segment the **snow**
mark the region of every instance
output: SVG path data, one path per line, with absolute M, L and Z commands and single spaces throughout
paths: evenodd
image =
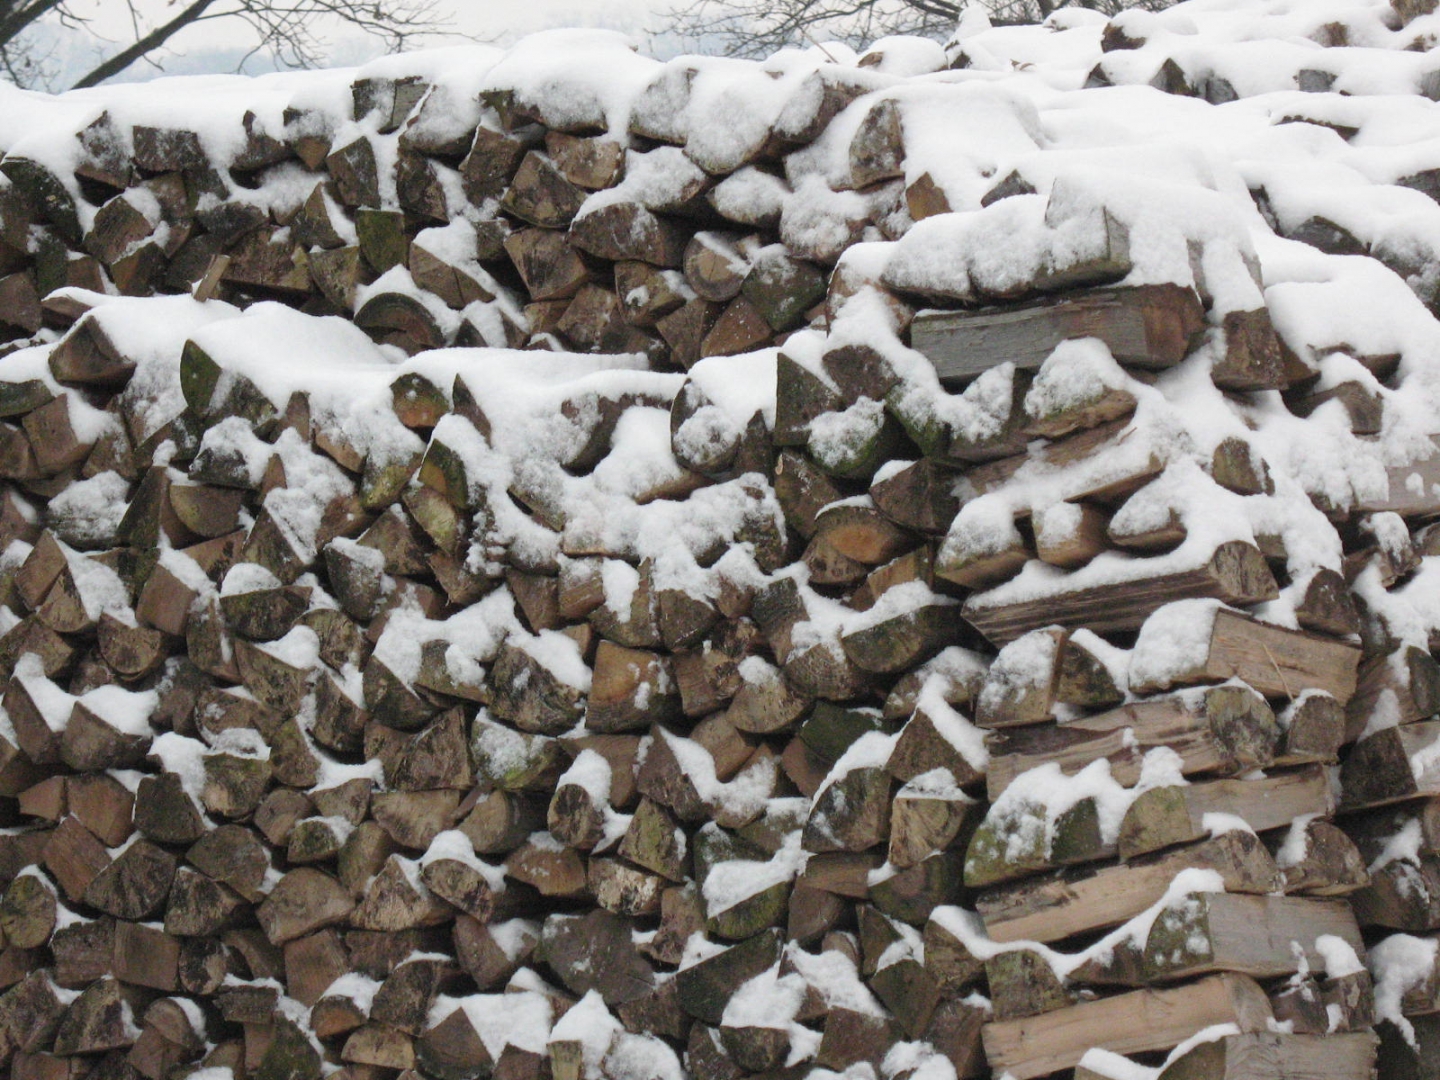
M 494 994 L 477 994 L 456 998 L 442 994 L 437 996 L 430 1009 L 429 1018 L 431 1026 L 445 1019 L 458 1008 L 462 1010 L 492 1058 L 498 1059 L 506 1045 L 513 1045 L 533 1053 L 543 1053 L 553 1018 L 552 1006 L 545 996 L 532 992 Z
M 1047 859 L 1063 816 L 1082 801 L 1091 800 L 1096 810 L 1101 842 L 1107 846 L 1115 844 L 1127 814 L 1138 797 L 1153 788 L 1184 784 L 1179 755 L 1163 745 L 1147 751 L 1141 763 L 1140 778 L 1128 789 L 1112 778 L 1109 760 L 1101 758 L 1068 776 L 1058 763 L 1045 763 L 1018 775 L 989 807 L 984 822 L 1003 846 L 1002 853 L 1008 862 L 1021 862 L 1028 853 Z M 1218 832 L 1237 827 L 1249 830 L 1243 821 L 1228 815 L 1207 815 L 1206 829 L 1213 824 Z
M 663 738 L 702 801 L 716 813 L 722 811 L 731 817 L 752 819 L 762 813 L 775 784 L 777 766 L 773 757 L 763 756 L 754 760 L 729 781 L 721 781 L 716 777 L 714 760 L 708 751 L 698 743 L 658 728 L 659 737 Z
M 809 854 L 800 848 L 801 833 L 796 831 L 788 834 L 778 851 L 766 862 L 742 859 L 720 861 L 711 866 L 705 877 L 701 890 L 709 917 L 713 918 L 749 898 L 773 887 L 793 880 L 804 868 Z
M 162 771 L 179 777 L 182 788 L 198 806 L 205 784 L 204 757 L 208 748 L 201 741 L 173 732 L 165 732 L 154 739 L 150 747 L 148 756 L 158 762 Z
M 1063 637 L 1054 633 L 1053 628 L 1037 630 L 1021 636 L 1001 649 L 989 668 L 977 705 L 982 712 L 1001 709 L 1008 703 L 1029 692 L 1047 690 L 1053 678 Z
M 419 861 L 422 868 L 437 860 L 449 860 L 462 863 L 482 876 L 493 893 L 504 892 L 505 886 L 504 868 L 491 865 L 478 858 L 469 839 L 459 830 L 446 830 L 437 834 Z
M 350 999 L 360 1011 L 368 1015 L 373 999 L 380 986 L 379 982 L 358 972 L 347 972 L 334 980 L 321 996 L 322 999 L 329 997 Z
M 985 744 L 983 731 L 950 705 L 944 698 L 945 678 L 937 674 L 927 679 L 917 699 L 916 712 L 923 713 L 943 739 L 955 748 L 969 765 L 978 771 L 983 771 L 989 763 L 989 752 Z
M 280 588 L 283 584 L 270 570 L 256 563 L 240 562 L 233 565 L 227 572 L 221 582 L 220 593 L 222 597 Z
M 45 676 L 42 662 L 38 654 L 26 653 L 16 662 L 13 677 L 31 699 L 42 719 L 52 732 L 62 732 L 67 725 L 77 699 L 67 693 Z
M 79 539 L 87 547 L 104 547 L 112 543 L 128 505 L 129 483 L 116 472 L 107 470 L 87 479 L 75 481 L 47 502 L 46 513 L 52 525 L 62 528 L 63 534 Z
M 75 700 L 123 735 L 148 736 L 153 734 L 149 719 L 159 705 L 159 694 L 154 690 L 129 691 L 118 685 L 108 685 L 89 690 Z
M 1224 605 L 1218 601 L 1201 599 L 1176 601 L 1162 606 L 1144 621 L 1130 656 L 1128 674 L 1130 683 L 1163 689 L 1179 681 L 1208 655 L 1215 617 Z
M 1402 1001 L 1407 991 L 1430 984 L 1434 974 L 1439 943 L 1435 938 L 1421 938 L 1406 934 L 1392 934 L 1368 950 L 1368 966 L 1374 982 L 1376 1020 L 1390 1020 L 1412 1046 L 1417 1046 L 1413 1027 L 1402 1011 Z

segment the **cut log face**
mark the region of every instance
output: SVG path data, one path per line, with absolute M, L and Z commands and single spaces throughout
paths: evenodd
M 1377 465 L 1417 375 L 1413 355 L 1362 353 L 1341 312 L 1296 302 L 1313 281 L 1266 290 L 1254 256 L 1208 234 L 1160 253 L 1151 219 L 1028 159 L 970 186 L 935 157 L 930 112 L 1026 144 L 1032 115 L 962 117 L 972 91 L 942 69 L 988 66 L 978 49 L 884 42 L 851 66 L 656 63 L 618 51 L 599 67 L 637 85 L 617 131 L 612 85 L 517 54 L 481 80 L 366 72 L 335 100 L 234 114 L 214 131 L 88 116 L 67 167 L 8 153 L 0 165 L 0 396 L 0 1060 L 17 1080 L 165 1080 L 207 1072 L 257 1080 L 606 1080 L 656 1075 L 792 1080 L 804 1073 L 1116 1080 L 1363 1080 L 1377 1054 L 1385 1078 L 1440 1075 L 1440 966 L 1427 961 L 1440 914 L 1440 634 L 1428 624 L 1440 518 L 1440 457 Z M 1440 288 L 1400 214 L 1380 238 L 1255 190 L 1275 234 L 1381 265 L 1440 313 Z M 1134 83 L 1223 104 L 1237 93 L 1126 16 L 1097 31 L 1104 57 L 1087 85 Z M 1296 462 L 1332 427 L 1348 438 L 1357 492 L 1327 496 Z M 1256 535 L 1207 548 L 1213 507 L 1244 509 Z M 1323 95 L 1292 117 L 1365 149 L 1355 127 L 1322 115 Z M 1440 197 L 1440 168 L 1400 179 L 1402 201 Z M 1396 1001 L 1384 951 L 1404 945 L 1415 981 Z M 1358 63 L 1341 19 L 1306 43 Z M 1347 85 L 1319 59 L 1295 77 L 1303 91 Z M 950 259 L 942 247 L 978 223 L 986 234 Z M 1400 25 L 1433 0 L 1397 0 Z M 1220 1023 L 1229 1034 L 1164 1052 Z M 1436 71 L 1415 84 L 1440 101 Z
M 1292 974 L 1301 962 L 1322 966 L 1325 961 L 1312 951 L 1315 939 L 1332 934 L 1359 952 L 1364 952 L 1355 916 L 1346 902 L 1293 897 L 1244 896 L 1221 893 L 1197 893 L 1159 913 L 1145 944 L 1145 969 L 1148 979 L 1163 980 L 1216 971 L 1235 971 L 1261 979 Z
M 1430 720 L 1381 730 L 1358 742 L 1342 767 L 1341 778 L 1343 794 L 1342 809 L 1357 809 L 1440 793 L 1440 762 L 1436 762 L 1431 748 L 1440 738 L 1440 721 Z
M 1221 1080 L 1248 1080 L 1278 1074 L 1282 1075 L 1326 1077 L 1336 1080 L 1360 1080 L 1375 1074 L 1378 1038 L 1371 1032 L 1292 1034 L 1252 1032 L 1201 1043 L 1167 1065 L 1161 1072 L 1161 1080 L 1199 1080 L 1203 1077 Z
M 1230 813 L 1246 821 L 1256 832 L 1280 828 L 1296 818 L 1329 816 L 1335 810 L 1335 798 L 1323 769 L 1314 766 L 1294 771 L 1276 773 L 1261 779 L 1212 780 L 1181 786 L 1162 786 L 1141 794 L 1127 812 L 1119 830 L 1118 853 L 1124 859 L 1201 839 L 1207 833 L 1204 822 L 1207 814 Z
M 590 730 L 604 733 L 643 729 L 652 723 L 678 716 L 680 704 L 667 658 L 655 653 L 622 647 L 603 640 L 597 648 L 594 677 L 585 715 L 585 724 Z

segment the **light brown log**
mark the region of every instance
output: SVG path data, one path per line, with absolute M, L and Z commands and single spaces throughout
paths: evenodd
M 1208 832 L 1204 824 L 1205 815 L 1222 813 L 1235 814 L 1257 831 L 1278 829 L 1298 817 L 1310 815 L 1329 816 L 1335 808 L 1335 799 L 1323 769 L 1313 766 L 1253 779 L 1208 780 L 1186 785 L 1158 787 L 1139 795 L 1122 821 L 1118 841 L 1118 854 L 1125 859 L 1200 839 Z
M 1354 693 L 1361 650 L 1347 643 L 1263 623 L 1236 612 L 1220 609 L 1215 614 L 1207 651 L 1186 670 L 1170 678 L 1131 686 L 1136 693 L 1147 693 L 1177 685 L 1222 681 L 1231 678 L 1240 678 L 1267 697 L 1297 698 L 1306 689 L 1327 691 L 1344 706 Z
M 1171 1048 L 1203 1028 L 1222 1023 L 1236 1023 L 1243 1032 L 1263 1031 L 1272 1014 L 1263 990 L 1249 977 L 1226 974 L 1165 990 L 1144 990 L 1079 1004 L 1038 1017 L 986 1024 L 983 1030 L 984 1050 L 992 1068 L 1007 1070 L 1018 1080 L 1028 1080 L 1076 1065 L 1087 1050 L 1096 1046 L 1122 1055 Z

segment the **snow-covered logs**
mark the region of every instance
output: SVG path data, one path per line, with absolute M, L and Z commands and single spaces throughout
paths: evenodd
M 952 50 L 893 40 L 860 62 L 815 51 L 762 64 L 646 61 L 611 37 L 549 37 L 457 64 L 391 59 L 361 74 L 157 105 L 142 92 L 59 100 L 45 127 L 9 134 L 0 166 L 0 476 L 0 1065 L 18 1077 L 116 1076 L 350 1080 L 860 1076 L 1369 1077 L 1378 1037 L 1385 1069 L 1418 1076 L 1440 1041 L 1436 633 L 1435 341 L 1421 229 L 1301 210 L 1311 193 L 1279 148 L 1352 118 L 1423 61 L 1359 9 L 1313 28 L 1346 49 L 1302 49 L 1308 90 L 1324 57 L 1349 81 L 1249 121 L 1243 164 L 1210 145 L 1203 179 L 1154 183 L 1134 156 L 1066 141 L 1120 122 L 1109 104 L 1137 81 L 1159 112 L 1233 94 L 1268 111 L 1278 89 L 1223 65 L 1234 31 L 1080 12 L 1034 32 L 1074 50 L 1094 87 L 1047 105 L 997 58 L 1021 38 L 970 28 Z M 1425 162 L 1384 160 L 1426 211 Z

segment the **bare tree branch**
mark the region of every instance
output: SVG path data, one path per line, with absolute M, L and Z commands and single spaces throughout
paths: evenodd
M 194 0 L 191 4 L 168 22 L 156 28 L 113 57 L 98 66 L 75 83 L 73 88 L 83 88 L 93 86 L 123 71 L 133 63 L 161 46 L 175 34 L 198 19 L 215 0 Z
M 143 59 L 162 67 L 164 47 L 181 31 L 203 22 L 229 20 L 249 26 L 256 44 L 244 57 L 267 51 L 281 67 L 312 67 L 325 62 L 329 44 L 322 35 L 325 21 L 345 23 L 379 40 L 386 51 L 402 51 L 418 37 L 447 33 L 435 0 L 179 0 L 180 11 L 159 25 L 145 21 L 133 0 L 126 0 L 133 30 L 117 51 L 76 82 L 75 88 L 93 86 L 115 76 Z M 88 21 L 71 6 L 74 0 L 0 0 L 0 75 L 22 85 L 46 82 L 33 55 L 37 25 L 47 17 L 73 29 Z

